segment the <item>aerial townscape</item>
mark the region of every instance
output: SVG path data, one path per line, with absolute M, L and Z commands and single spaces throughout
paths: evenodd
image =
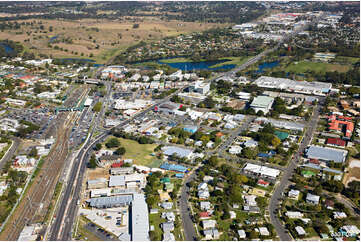
M 242 241 L 360 241 L 360 1 L 72 1 L 13 1 L 0 3 L 0 241 L 195 241 L 199 240 Z

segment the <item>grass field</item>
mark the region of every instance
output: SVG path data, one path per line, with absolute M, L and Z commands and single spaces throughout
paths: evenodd
M 219 59 L 221 60 L 228 59 L 229 61 L 221 63 L 211 66 L 211 68 L 215 68 L 225 65 L 233 64 L 237 65 L 241 65 L 247 61 L 249 59 L 253 57 L 251 56 L 246 56 L 242 57 L 224 57 Z
M 352 67 L 349 65 L 344 65 L 327 63 L 323 63 L 304 61 L 300 61 L 300 62 L 289 65 L 285 70 L 287 72 L 301 73 L 305 73 L 311 71 L 319 72 L 321 73 L 337 71 L 340 72 L 346 72 Z
M 143 40 L 147 42 L 159 40 L 164 37 L 172 36 L 206 30 L 215 27 L 220 27 L 227 26 L 226 24 L 171 21 L 166 21 L 153 17 L 133 18 L 131 17 L 126 19 L 111 20 L 103 19 L 59 20 L 32 19 L 16 22 L 21 23 L 27 23 L 31 22 L 34 25 L 21 25 L 20 29 L 9 30 L 0 32 L 0 39 L 9 39 L 20 42 L 24 45 L 26 50 L 38 54 L 45 54 L 54 58 L 68 57 L 79 58 L 92 58 L 100 63 L 104 63 L 122 50 Z M 49 39 L 56 36 L 56 40 L 49 46 Z M 135 23 L 139 24 L 139 28 L 132 28 Z M 60 49 L 53 49 L 56 45 Z M 70 41 L 61 41 L 66 38 Z
M 360 58 L 352 57 L 338 56 L 332 61 L 337 62 L 346 63 L 350 64 L 354 64 L 360 61 Z
M 146 166 L 159 167 L 160 163 L 161 163 L 157 157 L 150 155 L 154 152 L 154 148 L 158 146 L 155 144 L 139 144 L 138 142 L 131 140 L 120 138 L 119 139 L 119 140 L 121 144 L 126 150 L 126 152 L 124 156 L 125 159 L 133 159 L 134 164 Z M 159 164 L 158 166 L 156 165 Z
M 180 58 L 176 58 L 166 59 L 162 60 L 162 62 L 167 63 L 172 63 L 187 62 L 191 62 L 193 61 L 187 58 L 182 58 L 181 56 Z

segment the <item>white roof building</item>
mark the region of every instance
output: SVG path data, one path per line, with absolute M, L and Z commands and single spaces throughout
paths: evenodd
M 297 211 L 287 211 L 285 214 L 286 216 L 293 219 L 298 218 L 298 219 L 303 217 L 303 214 L 301 212 Z
M 249 172 L 263 176 L 273 178 L 277 178 L 280 173 L 280 171 L 276 169 L 271 168 L 264 166 L 260 166 L 255 164 L 249 163 L 247 163 L 245 167 L 243 169 L 244 171 Z
M 216 220 L 202 220 L 202 227 L 205 229 L 215 228 L 216 224 Z
M 240 239 L 245 239 L 246 238 L 246 234 L 244 230 L 238 230 L 237 233 L 238 231 L 238 235 Z
M 316 204 L 316 206 L 319 202 L 320 196 L 315 195 L 308 193 L 307 194 L 306 201 L 309 203 Z
M 266 227 L 260 227 L 258 228 L 260 235 L 265 236 L 269 236 L 270 234 L 270 233 Z
M 299 236 L 300 235 L 301 236 L 306 235 L 306 231 L 302 228 L 304 227 L 298 226 L 296 226 L 295 229 Z
M 132 241 L 149 241 L 149 227 L 148 208 L 147 203 L 146 203 L 144 194 L 134 194 L 133 196 L 132 209 Z
M 231 146 L 229 150 L 229 153 L 232 154 L 240 154 L 242 151 L 242 147 L 238 146 Z

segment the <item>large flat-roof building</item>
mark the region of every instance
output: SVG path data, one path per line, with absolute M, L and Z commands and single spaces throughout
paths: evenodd
M 266 177 L 275 179 L 276 178 L 277 178 L 280 173 L 280 171 L 276 169 L 271 168 L 264 166 L 260 166 L 255 164 L 249 163 L 247 163 L 245 167 L 242 169 L 246 172 Z
M 250 106 L 250 107 L 254 109 L 257 114 L 258 111 L 262 111 L 265 114 L 267 114 L 271 108 L 274 101 L 274 98 L 266 96 L 259 96 L 255 98 L 254 98 Z
M 123 206 L 130 205 L 133 199 L 133 196 L 131 195 L 120 195 L 122 196 L 103 197 L 95 198 L 91 198 L 89 203 L 91 207 L 101 208 L 105 208 L 118 207 Z
M 146 204 L 144 194 L 134 194 L 133 196 L 132 209 L 131 208 L 132 214 L 132 241 L 149 241 L 149 226 L 148 209 L 147 202 Z
M 292 92 L 302 93 L 307 94 L 311 94 L 323 96 L 328 93 L 331 89 L 332 87 L 332 83 L 320 82 L 295 81 L 294 80 L 283 78 L 277 78 L 273 77 L 261 76 L 254 82 L 257 86 L 267 88 L 284 90 Z
M 162 147 L 162 152 L 163 150 L 164 155 L 170 156 L 174 154 L 181 158 L 185 157 L 185 158 L 189 159 L 191 158 L 193 153 L 192 150 L 178 147 L 176 146 L 164 146 L 166 147 Z
M 307 158 L 312 159 L 316 159 L 326 161 L 333 161 L 337 163 L 342 163 L 345 161 L 348 151 L 339 149 L 322 147 L 323 146 L 317 146 L 311 145 L 307 150 L 306 154 Z

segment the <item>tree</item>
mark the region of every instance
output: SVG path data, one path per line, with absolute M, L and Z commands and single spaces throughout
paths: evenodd
M 242 155 L 248 159 L 253 159 L 255 158 L 257 154 L 256 150 L 252 149 L 248 147 L 244 148 L 242 151 Z
M 209 165 L 213 167 L 217 167 L 219 162 L 217 157 L 216 156 L 212 156 L 211 158 L 210 156 L 209 162 L 208 160 Z
M 93 169 L 97 167 L 96 158 L 94 154 L 93 153 L 89 161 L 89 168 Z
M 110 148 L 119 147 L 120 143 L 118 139 L 116 138 L 112 138 L 105 144 L 107 148 Z
M 241 182 L 245 184 L 246 182 L 247 184 L 248 180 L 247 176 L 243 175 L 241 175 L 240 178 L 241 178 Z
M 274 147 L 275 147 L 279 146 L 281 142 L 279 138 L 278 137 L 274 137 L 271 142 Z
M 114 155 L 124 155 L 126 151 L 124 147 L 120 147 L 112 153 L 116 154 Z
M 37 157 L 38 153 L 36 147 L 34 147 L 30 150 L 29 155 L 31 157 Z
M 102 102 L 98 102 L 94 105 L 93 110 L 95 112 L 100 112 L 102 107 Z
M 94 148 L 94 150 L 98 151 L 102 149 L 102 144 L 101 143 L 97 143 Z

